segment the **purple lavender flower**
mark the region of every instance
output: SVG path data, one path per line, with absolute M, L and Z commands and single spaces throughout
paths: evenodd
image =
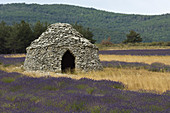
M 25 57 L 15 58 L 5 58 L 4 55 L 0 55 L 0 63 L 6 65 L 12 65 L 10 64 L 14 65 L 23 63 L 25 59 Z
M 156 55 L 161 56 L 170 55 L 170 49 L 152 49 L 148 50 L 149 49 L 145 50 L 105 50 L 99 51 L 99 54 L 103 54 L 103 55 L 107 54 L 120 55 Z
M 70 78 L 63 78 L 65 77 L 57 78 L 52 77 L 46 78 L 43 77 L 39 78 L 34 78 L 21 75 L 18 73 L 8 73 L 0 70 L 0 112 L 14 112 L 18 113 L 23 112 L 29 113 L 40 112 L 53 112 L 66 113 L 73 112 L 77 113 L 81 112 L 83 113 L 98 112 L 130 112 L 134 113 L 139 112 L 145 113 L 152 112 L 156 113 L 159 112 L 167 112 L 169 108 L 170 96 L 168 92 L 161 95 L 149 93 L 140 93 L 131 91 L 121 90 L 125 87 L 122 83 L 104 80 L 100 80 L 100 81 L 83 78 L 79 80 L 75 80 Z M 15 80 L 8 83 L 4 83 L 1 79 L 8 77 L 15 78 Z

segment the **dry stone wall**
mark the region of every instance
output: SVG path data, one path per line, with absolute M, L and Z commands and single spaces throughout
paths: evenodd
M 32 71 L 40 70 L 41 71 L 46 71 L 61 72 L 62 70 L 61 65 L 62 67 L 62 58 L 66 51 L 70 51 L 70 52 L 75 58 L 75 69 L 81 70 L 84 71 L 96 70 L 100 70 L 103 68 L 100 62 L 98 54 L 98 48 L 86 39 L 69 24 L 63 23 L 57 23 L 49 26 L 47 30 L 37 39 L 33 41 L 29 47 L 27 47 L 27 53 L 24 65 L 25 70 Z

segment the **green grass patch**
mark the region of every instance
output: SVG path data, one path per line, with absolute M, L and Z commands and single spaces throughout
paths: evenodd
M 32 96 L 34 97 L 30 97 L 30 101 L 32 102 L 36 102 L 35 103 L 39 101 L 40 101 L 40 97 Z
M 114 108 L 116 109 L 112 109 L 109 113 L 131 113 L 131 110 L 127 110 L 121 109 L 121 110 L 118 108 Z
M 11 66 L 11 64 L 10 64 L 6 64 L 2 66 L 7 67 Z
M 59 89 L 53 86 L 47 85 L 48 86 L 44 86 L 43 89 L 44 90 L 55 91 Z
M 4 91 L 0 90 L 0 97 L 3 96 L 3 92 Z
M 56 104 L 56 107 L 60 107 L 60 108 L 65 106 L 67 104 L 66 100 L 62 100 L 59 104 Z
M 158 111 L 160 112 L 165 109 L 162 108 L 162 106 L 152 105 L 148 107 L 150 108 L 148 109 L 151 109 L 153 111 Z
M 167 103 L 169 104 L 165 107 L 170 108 L 170 103 Z
M 80 84 L 75 87 L 79 89 L 82 90 L 88 87 L 88 85 L 84 84 Z
M 124 89 L 124 86 L 120 84 L 115 84 L 114 86 L 113 84 L 113 88 L 120 89 Z
M 5 83 L 10 83 L 15 81 L 15 78 L 9 77 L 5 77 L 0 80 Z
M 12 102 L 16 100 L 15 99 L 18 97 L 16 96 L 10 96 L 5 98 L 7 99 L 7 100 Z
M 16 107 L 16 105 L 11 103 L 4 103 L 2 106 L 2 108 L 10 108 L 15 109 Z M 5 113 L 5 112 L 4 111 L 4 113 Z
M 86 110 L 86 106 L 85 105 L 84 106 L 85 102 L 76 102 L 72 103 L 68 105 L 67 104 L 66 110 L 69 110 L 67 111 L 71 110 L 79 112 Z
M 93 106 L 90 111 L 92 112 L 90 113 L 100 113 L 101 107 L 99 106 Z
M 86 90 L 88 94 L 92 95 L 95 89 L 96 88 L 90 88 L 92 87 L 86 89 Z
M 10 88 L 11 93 L 12 92 L 15 92 L 23 88 L 22 87 L 22 86 L 17 85 Z
M 57 87 L 62 88 L 66 87 L 67 84 L 63 81 L 62 82 L 58 82 L 57 85 Z
M 78 91 L 74 90 L 68 90 L 67 93 L 76 93 Z
M 30 108 L 31 112 L 34 112 L 40 108 L 37 107 L 34 107 Z

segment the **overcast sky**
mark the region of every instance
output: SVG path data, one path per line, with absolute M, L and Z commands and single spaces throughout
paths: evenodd
M 0 0 L 0 4 L 13 3 L 29 3 L 46 4 L 68 4 L 80 6 L 87 7 L 92 7 L 98 9 L 114 12 L 118 13 L 135 14 L 141 14 L 154 15 L 170 13 L 170 0 Z

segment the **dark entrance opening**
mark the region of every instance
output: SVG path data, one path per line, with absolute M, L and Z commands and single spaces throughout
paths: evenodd
M 61 64 L 62 72 L 63 73 L 65 73 L 69 71 L 69 72 L 73 73 L 75 68 L 75 58 L 69 50 L 67 50 L 64 55 L 63 55 Z

